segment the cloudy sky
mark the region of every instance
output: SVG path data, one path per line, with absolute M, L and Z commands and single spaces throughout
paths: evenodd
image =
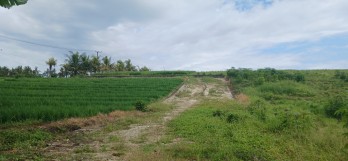
M 12 7 L 11 9 L 0 8 L 0 66 L 14 67 L 19 65 L 37 67 L 41 70 L 46 69 L 45 61 L 52 56 L 58 59 L 58 64 L 63 64 L 68 50 L 79 50 L 91 55 L 95 54 L 95 50 L 102 51 L 102 56 L 111 56 L 113 61 L 131 59 L 135 65 L 147 66 L 154 70 L 223 70 L 233 67 L 261 68 L 266 67 L 281 69 L 348 69 L 348 0 L 174 0 L 49 0 L 29 0 L 26 5 Z M 33 43 L 65 48 L 63 49 L 52 48 L 25 43 L 13 39 L 21 40 Z

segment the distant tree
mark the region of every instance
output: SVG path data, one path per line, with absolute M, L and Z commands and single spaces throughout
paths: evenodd
M 9 76 L 10 73 L 10 69 L 4 66 L 5 67 L 1 67 L 0 65 L 0 75 L 1 77 L 5 77 Z
M 20 77 L 22 75 L 23 71 L 23 67 L 21 66 L 17 66 L 17 67 L 12 69 L 12 73 L 11 71 L 12 76 Z
M 35 76 L 39 76 L 40 70 L 39 72 L 38 67 L 35 67 L 34 71 L 33 69 L 33 73 Z
M 136 71 L 136 67 L 134 66 L 132 65 L 134 64 L 132 64 L 130 59 L 129 59 L 124 62 L 125 64 L 125 70 L 128 71 Z
M 26 4 L 28 0 L 0 0 L 0 6 L 6 8 L 11 8 L 13 6 L 17 5 L 21 5 Z
M 68 58 L 66 59 L 67 69 L 69 73 L 71 76 L 75 76 L 79 74 L 80 67 L 81 63 L 80 58 L 80 53 L 78 52 L 74 52 L 70 51 L 70 55 L 67 55 Z
M 102 71 L 108 71 L 112 69 L 111 57 L 106 56 L 102 58 Z
M 91 71 L 95 73 L 99 72 L 101 67 L 101 64 L 99 56 L 92 56 L 92 59 L 90 61 L 91 67 Z
M 89 72 L 90 72 L 92 68 L 92 64 L 91 64 L 89 56 L 88 56 L 84 53 L 85 54 L 81 54 L 80 57 L 80 63 L 81 61 L 80 68 L 81 73 L 80 71 L 80 73 L 86 75 L 88 71 Z
M 52 57 L 48 59 L 48 61 L 46 61 L 46 64 L 49 66 L 48 71 L 48 76 L 51 77 L 53 77 L 51 76 L 55 73 L 52 72 L 56 70 L 51 69 L 56 66 L 57 62 L 57 60 Z
M 123 61 L 119 60 L 116 62 L 115 69 L 117 71 L 125 71 L 125 63 Z
M 140 67 L 139 71 L 151 71 L 150 68 L 149 68 L 145 66 L 141 68 Z
M 63 64 L 61 68 L 60 67 L 60 72 L 58 74 L 59 77 L 63 78 L 67 78 L 69 74 L 68 67 L 69 69 L 69 65 L 67 64 Z

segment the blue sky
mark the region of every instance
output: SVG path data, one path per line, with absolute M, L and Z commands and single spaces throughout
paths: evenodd
M 260 54 L 269 55 L 278 55 L 286 53 L 295 55 L 299 55 L 302 59 L 301 62 L 303 65 L 296 68 L 300 69 L 313 68 L 313 69 L 332 68 L 342 68 L 346 69 L 347 67 L 346 60 L 348 60 L 348 34 L 339 34 L 341 35 L 336 35 L 328 37 L 313 41 L 304 41 L 283 43 L 277 44 L 271 47 L 260 50 Z
M 103 2 L 92 0 L 58 0 L 29 0 L 28 4 L 8 9 L 0 8 L 0 66 L 14 67 L 18 65 L 38 66 L 42 71 L 47 68 L 45 61 L 52 56 L 58 59 L 58 69 L 63 62 L 68 51 L 37 46 L 2 38 L 1 35 L 27 41 L 73 49 L 88 49 L 87 54 L 95 54 L 94 50 L 102 51 L 102 56 L 111 56 L 114 61 L 119 60 L 132 59 L 133 63 L 142 66 L 146 65 L 154 70 L 223 70 L 233 67 L 259 68 L 270 67 L 280 69 L 348 69 L 348 9 L 348 0 L 340 0 L 321 1 L 315 0 L 178 0 L 174 1 L 164 0 L 103 0 Z

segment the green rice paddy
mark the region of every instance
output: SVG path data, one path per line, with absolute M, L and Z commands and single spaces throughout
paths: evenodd
M 182 83 L 182 80 L 178 78 L 122 78 L 116 79 L 112 78 L 98 79 L 85 79 L 80 78 L 58 79 L 31 78 L 25 79 L 0 79 L 0 123 L 21 121 L 28 120 L 33 120 L 52 121 L 64 118 L 73 117 L 85 117 L 95 115 L 99 113 L 107 113 L 116 110 L 133 110 L 135 102 L 140 101 L 147 103 L 167 95 Z

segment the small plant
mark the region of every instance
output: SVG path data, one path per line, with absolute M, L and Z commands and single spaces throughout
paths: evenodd
M 240 120 L 239 116 L 238 116 L 235 114 L 229 114 L 227 117 L 226 121 L 229 123 L 239 122 L 238 121 Z
M 220 117 L 221 119 L 224 115 L 224 114 L 221 110 L 217 110 L 213 112 L 213 116 L 216 117 Z
M 135 106 L 136 110 L 144 112 L 147 110 L 145 103 L 142 101 L 137 101 L 135 104 Z

